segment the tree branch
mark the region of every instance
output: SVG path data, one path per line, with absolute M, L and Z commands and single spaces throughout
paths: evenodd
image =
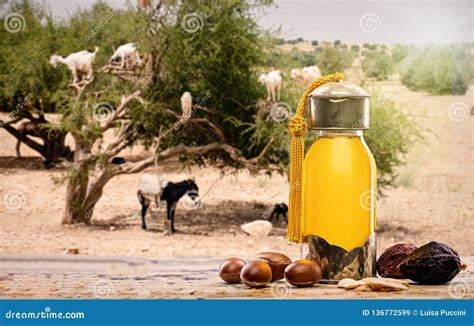
M 104 124 L 101 128 L 102 132 L 104 132 L 109 129 L 113 126 L 114 122 L 116 122 L 118 118 L 123 117 L 123 115 L 128 109 L 128 104 L 134 99 L 139 97 L 141 93 L 141 90 L 138 90 L 126 97 L 122 98 L 121 103 L 114 111 L 112 115 L 110 117 Z
M 29 147 L 41 154 L 42 156 L 46 156 L 47 154 L 43 146 L 29 137 L 20 132 L 15 128 L 8 124 L 2 125 L 2 127 L 12 135 L 19 140 L 25 144 Z
M 212 152 L 225 152 L 231 160 L 238 163 L 243 167 L 254 172 L 264 169 L 281 172 L 281 168 L 277 166 L 264 167 L 259 164 L 259 160 L 270 147 L 270 143 L 266 146 L 260 155 L 251 159 L 246 159 L 240 155 L 238 149 L 235 148 L 227 144 L 221 143 L 211 143 L 211 144 L 195 147 L 191 147 L 183 145 L 182 144 L 165 150 L 157 154 L 157 157 L 160 161 L 181 155 L 203 155 Z M 150 156 L 140 161 L 132 163 L 127 163 L 121 166 L 117 167 L 116 174 L 131 174 L 140 172 L 153 164 L 155 159 L 154 155 L 150 155 Z

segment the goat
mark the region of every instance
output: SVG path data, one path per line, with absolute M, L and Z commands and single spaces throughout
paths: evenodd
M 301 76 L 301 69 L 294 68 L 293 70 L 292 68 L 290 74 L 292 79 L 293 79 L 297 78 Z
M 288 206 L 284 203 L 279 203 L 275 204 L 269 218 L 270 223 L 272 221 L 274 216 L 275 216 L 275 221 L 278 222 L 279 216 L 282 215 L 285 221 L 288 222 L 287 211 L 288 213 Z
M 26 136 L 40 137 L 39 134 L 39 124 L 44 123 L 46 123 L 46 118 L 45 120 L 44 115 L 40 115 L 38 121 L 39 122 L 35 122 L 28 120 L 20 122 L 16 127 L 17 131 Z M 18 139 L 17 138 L 16 149 L 17 158 L 22 159 L 21 155 L 20 148 L 22 141 Z
M 147 228 L 145 220 L 146 213 L 152 201 L 154 201 L 156 206 L 158 206 L 160 201 L 166 201 L 167 207 L 167 219 L 170 223 L 168 232 L 171 234 L 175 232 L 174 222 L 175 212 L 178 201 L 182 198 L 187 200 L 187 208 L 199 208 L 202 203 L 199 195 L 199 191 L 198 187 L 194 181 L 190 179 L 175 183 L 161 179 L 157 174 L 145 174 L 140 177 L 139 184 L 139 189 L 137 193 L 139 201 L 142 207 L 141 211 L 142 223 L 142 229 L 146 230 Z
M 267 96 L 268 94 L 267 100 L 273 100 L 275 103 L 280 97 L 280 93 L 282 85 L 282 76 L 280 71 L 278 70 L 273 70 L 266 74 L 264 73 L 259 76 L 258 81 L 262 84 L 266 86 L 267 92 Z M 277 90 L 277 97 L 275 94 Z
M 73 84 L 76 84 L 84 80 L 84 75 L 86 80 L 91 80 L 93 76 L 93 72 L 92 65 L 95 60 L 97 52 L 100 50 L 96 46 L 94 52 L 90 52 L 85 50 L 83 51 L 72 53 L 65 58 L 59 55 L 53 54 L 50 59 L 50 63 L 55 69 L 58 63 L 63 63 L 69 68 L 73 75 Z
M 318 67 L 314 65 L 312 66 L 308 66 L 301 69 L 292 69 L 291 72 L 291 76 L 293 79 L 301 77 L 303 80 L 303 84 L 308 85 L 315 80 L 320 77 L 321 77 L 321 73 Z
M 141 60 L 138 51 L 133 43 L 127 43 L 118 47 L 113 54 L 108 63 L 112 63 L 120 61 L 120 68 L 130 68 L 141 64 Z
M 187 92 L 184 92 L 180 99 L 181 101 L 181 103 L 182 115 L 184 119 L 188 119 L 190 117 L 192 108 L 192 96 L 190 92 L 186 91 Z

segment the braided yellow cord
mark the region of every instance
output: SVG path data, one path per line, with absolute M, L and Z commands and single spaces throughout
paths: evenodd
M 335 73 L 335 74 L 324 76 L 314 81 L 306 90 L 300 100 L 294 116 L 290 120 L 288 130 L 291 138 L 290 157 L 290 170 L 289 174 L 290 178 L 289 207 L 288 230 L 288 240 L 292 242 L 301 243 L 303 240 L 303 235 L 304 225 L 302 201 L 302 177 L 304 154 L 304 137 L 307 131 L 307 124 L 305 118 L 305 113 L 306 101 L 311 92 L 316 88 L 326 83 L 333 81 L 339 81 L 344 79 L 343 73 Z

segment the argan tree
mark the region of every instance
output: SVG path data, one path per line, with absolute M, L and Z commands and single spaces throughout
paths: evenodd
M 47 24 L 37 21 L 42 18 L 25 2 L 13 8 L 22 14 L 28 9 L 37 25 L 27 24 L 23 32 L 40 34 L 46 28 L 50 34 L 46 43 L 41 45 L 42 55 L 38 57 L 38 64 L 31 67 L 27 75 L 38 79 L 39 86 L 50 85 L 47 94 L 26 90 L 41 103 L 45 95 L 49 100 L 48 107 L 38 108 L 40 114 L 48 110 L 61 114 L 59 119 L 47 119 L 42 128 L 71 134 L 74 140 L 73 159 L 61 181 L 67 183 L 66 207 L 63 223 L 90 222 L 94 209 L 108 181 L 117 175 L 137 173 L 161 160 L 176 158 L 183 164 L 211 164 L 220 167 L 245 168 L 254 172 L 262 170 L 281 170 L 279 163 L 286 161 L 287 155 L 284 140 L 284 124 L 264 117 L 270 113 L 256 105 L 264 90 L 258 85 L 254 68 L 261 64 L 265 42 L 252 14 L 260 4 L 250 4 L 239 1 L 226 1 L 218 4 L 192 1 L 163 1 L 147 12 L 133 8 L 114 10 L 103 3 L 98 3 L 90 10 L 77 12 L 70 20 L 55 24 L 47 16 Z M 101 47 L 94 66 L 94 79 L 79 85 L 71 85 L 69 72 L 64 66 L 54 69 L 46 64 L 52 53 L 66 54 L 95 47 Z M 142 55 L 141 63 L 123 69 L 107 62 L 115 47 L 127 42 L 134 42 Z M 145 145 L 149 153 L 135 161 L 119 165 L 111 164 L 111 160 L 136 143 Z M 194 98 L 194 105 L 190 114 L 183 116 L 180 107 L 180 96 L 185 91 L 190 91 Z M 22 110 L 30 111 L 29 107 L 11 113 L 13 119 L 19 118 Z M 36 69 L 44 69 L 44 76 L 38 77 Z M 13 96 L 4 92 L 3 97 L 12 100 Z M 104 137 L 112 132 L 113 137 Z

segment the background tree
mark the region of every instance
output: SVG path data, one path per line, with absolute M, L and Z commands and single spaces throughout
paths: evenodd
M 426 91 L 432 94 L 465 94 L 468 88 L 469 83 L 474 76 L 472 45 L 464 45 L 454 45 L 442 46 L 430 45 L 423 47 L 417 47 L 411 48 L 400 63 L 400 72 L 402 82 L 410 89 L 417 91 Z
M 316 62 L 323 75 L 329 74 L 335 71 L 343 71 L 347 68 L 351 66 L 353 59 L 353 52 L 349 50 L 340 48 L 322 48 L 324 49 L 317 48 L 320 50 L 316 52 Z
M 394 68 L 393 60 L 390 55 L 385 52 L 381 51 L 370 51 L 365 57 L 362 63 L 362 68 L 365 73 L 367 77 L 373 77 L 380 81 L 381 80 L 387 80 L 389 75 L 393 72 Z
M 47 93 L 56 112 L 62 114 L 60 121 L 47 120 L 46 127 L 70 133 L 74 139 L 74 161 L 60 181 L 67 183 L 67 203 L 63 223 L 89 222 L 95 205 L 102 195 L 103 188 L 111 178 L 121 174 L 140 172 L 155 161 L 175 157 L 185 164 L 214 164 L 220 167 L 246 168 L 252 171 L 263 169 L 282 171 L 276 165 L 282 149 L 272 141 L 272 126 L 276 122 L 264 119 L 268 132 L 257 134 L 246 131 L 242 124 L 255 121 L 255 103 L 263 94 L 252 68 L 262 62 L 262 32 L 250 15 L 255 5 L 234 1 L 227 1 L 219 6 L 191 1 L 159 3 L 150 14 L 131 9 L 116 11 L 101 2 L 89 10 L 77 12 L 67 23 L 49 25 L 52 34 L 50 47 L 38 59 L 39 65 L 49 72 L 48 76 L 40 76 L 30 71 L 42 86 L 50 76 L 58 82 Z M 91 47 L 99 45 L 101 49 L 96 61 L 95 80 L 79 93 L 69 87 L 69 73 L 65 67 L 49 68 L 47 62 L 52 53 L 66 54 Z M 147 53 L 149 71 L 121 72 L 103 68 L 114 48 L 128 41 L 137 43 L 141 53 Z M 134 144 L 143 144 L 150 148 L 150 154 L 137 161 L 118 166 L 110 164 L 110 160 Z M 192 117 L 182 117 L 178 98 L 186 90 L 194 94 L 195 104 Z M 31 30 L 38 28 L 32 35 L 39 35 L 42 28 L 41 24 L 28 26 Z M 110 130 L 115 134 L 110 141 L 104 136 Z M 42 101 L 41 93 L 34 93 L 35 100 Z M 29 3 L 24 2 L 22 7 L 25 11 Z M 17 50 L 28 53 L 25 47 Z

